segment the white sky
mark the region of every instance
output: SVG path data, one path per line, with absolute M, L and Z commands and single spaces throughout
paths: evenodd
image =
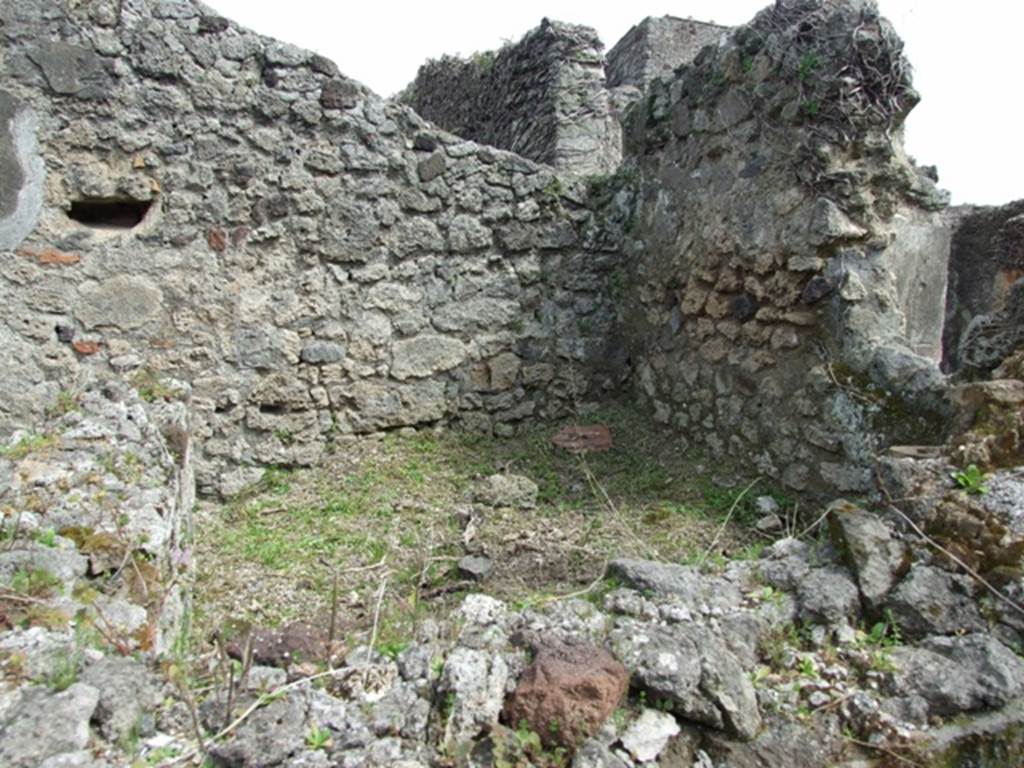
M 1022 98 L 1019 30 L 1024 26 L 1024 4 L 1014 0 L 975 0 L 967 4 L 943 0 L 878 0 L 881 9 L 905 40 L 908 57 L 915 68 L 915 85 L 924 98 L 907 121 L 906 148 L 921 164 L 938 165 L 941 186 L 952 191 L 954 203 L 999 204 L 1024 197 L 1024 138 L 1021 130 L 1024 102 Z M 546 17 L 593 26 L 609 50 L 630 27 L 647 16 L 668 14 L 732 25 L 744 23 L 771 0 L 688 0 L 681 2 L 646 0 L 601 5 L 591 0 L 514 0 L 510 2 L 371 2 L 351 3 L 317 0 L 205 0 L 220 13 L 260 33 L 315 50 L 334 60 L 345 74 L 388 96 L 404 87 L 427 58 L 495 49 L 507 40 L 516 40 Z

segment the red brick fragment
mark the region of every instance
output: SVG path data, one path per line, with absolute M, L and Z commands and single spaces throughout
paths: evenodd
M 210 248 L 219 253 L 224 251 L 227 246 L 227 236 L 223 230 L 219 228 L 211 228 L 207 234 L 207 240 Z
M 552 437 L 551 442 L 556 446 L 575 453 L 580 453 L 592 451 L 604 451 L 612 448 L 612 439 L 608 425 L 599 424 L 587 426 L 569 426 L 565 427 Z
M 523 722 L 538 735 L 547 748 L 559 746 L 574 748 L 596 732 L 618 707 L 628 687 L 628 670 L 604 649 L 588 644 L 552 643 L 539 649 L 533 662 L 524 672 L 515 690 L 506 701 L 503 712 L 503 720 L 514 729 Z
M 87 341 L 77 340 L 72 342 L 72 347 L 76 353 L 83 356 L 87 356 L 95 354 L 99 352 L 102 346 L 100 343 L 92 341 Z
M 41 265 L 57 265 L 61 266 L 72 265 L 80 263 L 81 257 L 77 254 L 66 253 L 52 248 L 34 249 L 36 248 L 23 248 L 18 251 L 18 254 L 24 257 L 36 259 Z

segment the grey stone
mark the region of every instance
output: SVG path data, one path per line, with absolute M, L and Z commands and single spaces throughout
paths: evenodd
M 733 609 L 741 603 L 742 596 L 736 585 L 718 577 L 705 575 L 694 567 L 630 559 L 618 559 L 609 563 L 606 576 L 639 591 L 648 590 L 660 597 L 672 597 L 695 614 L 709 606 L 724 610 Z
M 408 685 L 397 685 L 373 705 L 369 726 L 377 737 L 400 736 L 407 739 L 422 741 L 426 741 L 428 720 L 431 712 L 430 701 L 419 696 L 414 686 Z
M 859 593 L 856 585 L 844 571 L 832 567 L 811 569 L 804 577 L 798 586 L 798 599 L 802 616 L 811 620 L 832 625 L 844 624 L 858 615 L 859 609 Z
M 927 704 L 929 712 L 936 715 L 948 716 L 978 709 L 1002 706 L 1024 692 L 1024 661 L 994 638 L 982 633 L 953 637 L 931 637 L 918 646 L 904 646 L 893 649 L 892 660 L 897 669 L 894 675 L 894 686 L 899 695 L 921 697 Z
M 451 710 L 447 721 L 444 725 L 444 742 L 452 745 L 465 744 L 496 723 L 504 701 L 506 683 L 509 676 L 509 670 L 501 654 L 457 646 L 448 656 L 445 662 L 439 685 L 441 690 L 451 695 Z
M 496 474 L 488 477 L 476 484 L 473 490 L 473 497 L 475 501 L 493 507 L 507 507 L 525 509 L 531 509 L 536 507 L 539 489 L 536 484 L 528 478 L 518 475 Z
M 987 625 L 973 598 L 973 583 L 966 577 L 953 574 L 935 567 L 917 562 L 884 602 L 903 633 L 910 638 L 918 638 L 933 634 L 950 634 L 958 632 L 973 632 L 986 630 Z
M 628 768 L 627 764 L 613 753 L 607 746 L 594 739 L 588 739 L 578 748 L 574 754 L 571 768 Z
M 79 578 L 85 576 L 88 566 L 88 560 L 75 549 L 59 549 L 40 546 L 26 549 L 18 549 L 0 552 L 0 580 L 9 583 L 16 571 L 41 571 L 55 578 L 65 585 L 71 585 Z
M 455 218 L 449 228 L 449 239 L 451 250 L 458 253 L 475 251 L 491 246 L 492 237 L 490 229 L 478 221 L 475 217 L 468 215 L 460 215 Z
M 320 100 L 321 105 L 326 109 L 350 109 L 358 105 L 362 95 L 358 87 L 353 81 L 346 79 L 331 79 L 323 85 Z
M 162 292 L 145 278 L 125 275 L 120 275 L 83 289 L 75 314 L 86 328 L 110 326 L 126 330 L 141 327 L 158 316 L 162 306 Z
M 87 99 L 101 99 L 108 95 L 112 86 L 110 77 L 105 68 L 103 59 L 90 50 L 58 41 L 49 41 L 29 50 L 29 58 L 39 67 L 52 91 L 59 95 Z
M 93 758 L 92 753 L 87 750 L 81 751 L 64 753 L 60 755 L 56 755 L 48 758 L 39 765 L 39 768 L 109 768 L 109 764 Z
M 96 708 L 100 695 L 96 688 L 82 683 L 76 683 L 58 694 L 36 685 L 21 689 L 19 702 L 7 716 L 0 734 L 0 762 L 11 768 L 35 768 L 48 758 L 66 753 L 83 751 L 89 743 L 89 722 Z
M 427 158 L 419 162 L 417 166 L 417 171 L 420 181 L 426 183 L 431 181 L 443 174 L 446 168 L 446 159 L 443 151 L 436 151 Z
M 491 558 L 481 555 L 467 555 L 459 560 L 457 564 L 458 573 L 460 577 L 476 581 L 483 581 L 494 571 L 494 564 Z
M 823 723 L 817 727 L 781 717 L 773 717 L 756 739 L 746 742 L 728 740 L 720 734 L 709 732 L 701 745 L 710 754 L 704 754 L 706 761 L 694 764 L 694 768 L 710 768 L 714 766 L 724 765 L 730 768 L 763 768 L 778 766 L 789 768 L 818 768 L 829 765 L 842 765 L 846 768 L 856 768 L 856 764 L 838 762 L 846 745 L 838 727 L 832 723 Z
M 339 344 L 328 342 L 316 341 L 305 345 L 300 352 L 300 357 L 303 362 L 314 364 L 327 364 L 340 362 L 346 356 L 346 350 L 344 346 Z
M 809 559 L 809 549 L 807 544 L 794 538 L 786 538 L 778 541 L 764 551 L 757 567 L 762 579 L 771 586 L 789 592 L 795 592 L 810 570 Z
M 680 726 L 671 715 L 651 709 L 645 709 L 636 720 L 627 727 L 620 740 L 623 746 L 637 762 L 648 762 L 656 760 L 667 745 L 669 740 L 680 732 Z
M 906 547 L 894 538 L 885 522 L 877 516 L 844 501 L 838 501 L 829 506 L 829 529 L 834 543 L 855 575 L 862 595 L 870 608 L 876 609 L 900 576 L 906 572 L 909 560 Z
M 775 514 L 770 514 L 760 517 L 754 524 L 755 529 L 763 533 L 769 533 L 782 530 L 783 526 L 783 522 L 779 516 Z
M 410 378 L 421 378 L 457 367 L 465 360 L 467 353 L 465 345 L 459 340 L 437 335 L 425 334 L 409 339 L 395 342 L 392 355 L 391 375 L 398 380 L 404 380 Z
M 106 657 L 86 668 L 81 677 L 82 682 L 92 686 L 101 693 L 93 718 L 102 735 L 111 742 L 123 743 L 132 738 L 151 735 L 154 729 L 153 714 L 163 700 L 160 683 L 144 665 L 130 658 Z
M 291 694 L 270 703 L 254 712 L 228 739 L 210 746 L 209 753 L 214 760 L 228 766 L 271 766 L 280 764 L 304 748 L 307 733 L 304 708 L 297 695 Z
M 619 619 L 609 638 L 616 654 L 632 672 L 634 684 L 647 691 L 648 701 L 665 706 L 677 715 L 727 732 L 732 736 L 745 740 L 753 738 L 762 725 L 754 689 L 735 656 L 720 640 L 708 631 L 695 627 L 684 635 L 660 627 L 640 624 L 631 619 Z

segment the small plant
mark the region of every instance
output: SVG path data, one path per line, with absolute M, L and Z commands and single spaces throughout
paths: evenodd
M 820 101 L 814 97 L 803 102 L 801 106 L 802 110 L 806 116 L 812 118 L 817 116 L 820 111 Z
M 980 470 L 975 464 L 970 464 L 963 470 L 951 473 L 951 477 L 960 489 L 971 495 L 982 495 L 988 493 L 989 489 L 985 483 L 987 479 L 987 475 Z
M 57 532 L 52 528 L 48 528 L 48 529 L 38 532 L 36 538 L 37 543 L 50 548 L 56 547 L 57 543 Z
M 408 647 L 408 643 L 403 641 L 391 641 L 387 642 L 378 643 L 377 649 L 380 653 L 393 661 L 397 660 L 398 656 Z
M 809 52 L 802 57 L 798 65 L 797 72 L 798 78 L 802 81 L 807 81 L 819 66 L 819 61 L 817 57 L 814 53 Z
M 815 664 L 812 658 L 808 657 L 804 657 L 799 660 L 797 667 L 799 673 L 805 677 L 816 678 L 818 677 L 818 672 Z
M 58 446 L 59 440 L 58 435 L 29 435 L 20 439 L 17 443 L 0 449 L 0 457 L 16 461 L 24 458 L 31 454 L 46 452 Z
M 31 570 L 20 569 L 13 574 L 10 583 L 10 588 L 13 592 L 26 596 L 38 598 L 51 597 L 62 584 L 61 580 L 53 574 L 43 569 L 36 568 Z
M 47 416 L 58 417 L 80 409 L 79 395 L 71 391 L 65 390 L 61 390 L 58 394 L 55 403 L 46 409 Z
M 131 383 L 137 391 L 141 399 L 150 403 L 160 400 L 171 400 L 177 395 L 176 391 L 162 382 L 158 374 L 150 369 L 143 369 L 133 376 Z
M 83 640 L 80 625 L 76 630 L 73 646 L 68 648 L 55 659 L 53 667 L 46 673 L 44 683 L 55 692 L 61 692 L 69 688 L 77 682 L 82 656 Z
M 314 750 L 323 749 L 327 749 L 331 743 L 331 733 L 329 729 L 314 725 L 311 729 L 306 738 L 306 743 L 309 748 Z

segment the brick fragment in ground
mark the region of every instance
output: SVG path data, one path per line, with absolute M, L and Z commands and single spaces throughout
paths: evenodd
M 590 645 L 551 644 L 539 649 L 533 662 L 523 674 L 516 689 L 506 700 L 502 718 L 515 728 L 523 721 L 538 735 L 547 747 L 563 746 L 574 748 L 597 731 L 618 706 L 628 688 L 628 673 L 625 667 L 604 649 Z

